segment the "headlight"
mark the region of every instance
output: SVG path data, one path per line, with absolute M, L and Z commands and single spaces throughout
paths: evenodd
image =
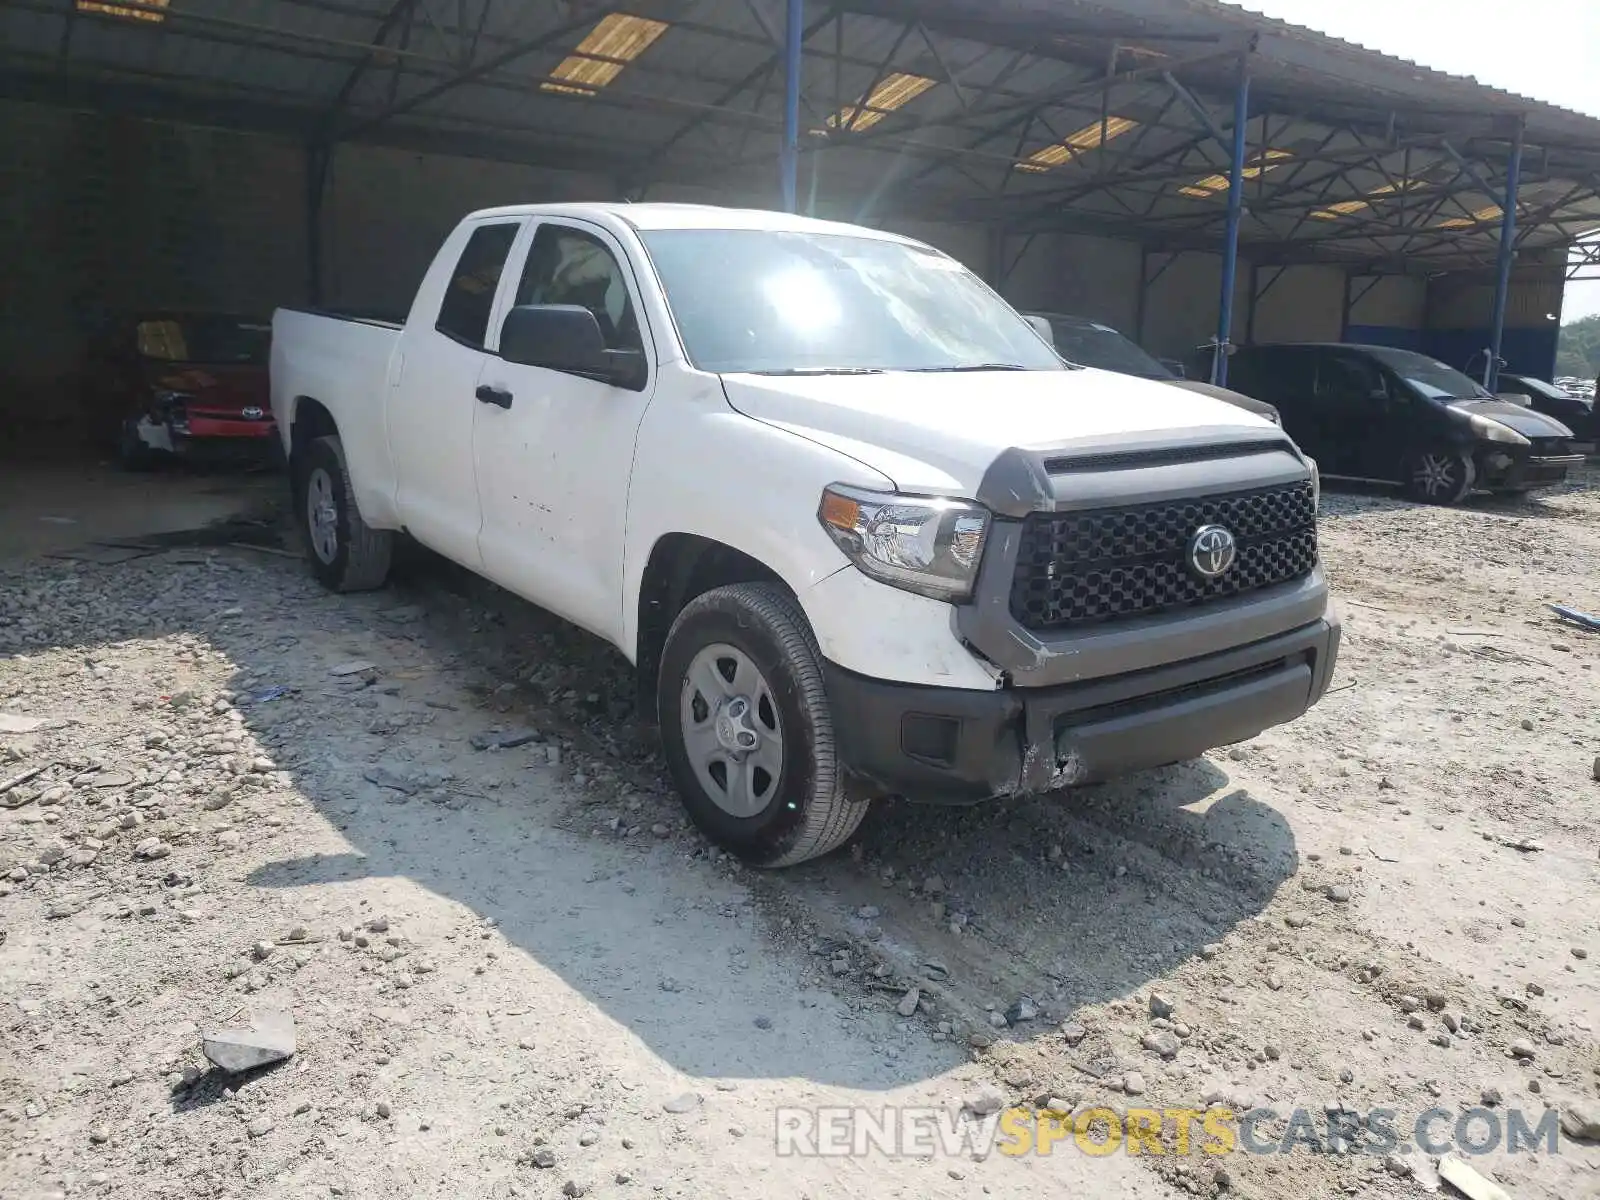
M 1508 426 L 1477 414 L 1468 414 L 1469 423 L 1474 435 L 1488 441 L 1513 445 L 1530 445 L 1529 440 Z
M 967 501 L 882 494 L 835 484 L 823 490 L 818 516 L 824 528 L 860 571 L 880 581 L 936 599 L 956 601 L 970 596 L 991 517 L 985 508 Z
M 1282 427 L 1281 415 L 1275 407 L 1269 407 L 1268 411 L 1262 414 L 1265 418 L 1275 425 Z
M 1317 462 L 1308 457 L 1304 460 L 1310 471 L 1313 490 L 1314 512 L 1320 512 L 1320 472 Z

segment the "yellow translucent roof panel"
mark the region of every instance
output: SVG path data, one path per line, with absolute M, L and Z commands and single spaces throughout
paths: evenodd
M 551 73 L 550 80 L 540 84 L 543 90 L 568 94 L 591 95 L 612 82 L 626 66 L 652 45 L 670 27 L 667 23 L 614 12 L 603 18 L 564 60 Z
M 932 87 L 936 81 L 931 78 L 896 71 L 887 76 L 865 97 L 855 105 L 846 106 L 827 119 L 828 128 L 858 132 L 870 127 Z
M 1098 148 L 1105 142 L 1121 136 L 1138 127 L 1138 122 L 1127 117 L 1111 116 L 1103 123 L 1096 121 L 1069 135 L 1060 142 L 1045 147 L 1016 164 L 1017 169 L 1033 171 L 1047 170 L 1069 161 L 1079 153 Z
M 165 14 L 158 10 L 168 7 L 169 0 L 142 0 L 142 6 L 138 7 L 112 2 L 108 0 L 76 0 L 76 9 L 81 12 L 99 13 L 129 19 L 156 23 L 163 22 Z

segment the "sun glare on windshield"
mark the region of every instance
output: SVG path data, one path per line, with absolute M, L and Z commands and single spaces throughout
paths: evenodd
M 763 294 L 786 326 L 801 334 L 820 333 L 837 325 L 842 318 L 842 310 L 837 296 L 827 280 L 816 270 L 803 267 L 797 267 L 768 277 L 762 284 Z

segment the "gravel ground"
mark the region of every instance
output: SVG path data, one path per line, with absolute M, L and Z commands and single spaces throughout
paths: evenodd
M 1437 510 L 1356 492 L 1325 495 L 1324 552 L 1347 623 L 1336 689 L 1304 720 L 1191 764 L 1068 795 L 964 809 L 880 805 L 848 852 L 774 876 L 743 871 L 687 828 L 616 653 L 505 594 L 419 555 L 384 594 L 336 598 L 320 593 L 290 556 L 185 543 L 121 563 L 38 560 L 0 572 L 0 788 L 0 857 L 0 1196 L 679 1196 L 1419 1196 L 1436 1186 L 1426 1154 L 1342 1154 L 1302 1137 L 1292 1155 L 1095 1156 L 787 1158 L 773 1152 L 776 1106 L 1026 1103 L 1266 1110 L 1259 1135 L 1283 1138 L 1295 1112 L 1395 1110 L 1402 1134 L 1422 1110 L 1561 1111 L 1575 1131 L 1596 1128 L 1600 853 L 1596 635 L 1553 619 L 1547 601 L 1600 612 L 1600 473 L 1532 502 Z M 1518 1199 L 1600 1196 L 1600 1148 L 1563 1137 L 1558 1154 L 1494 1152 L 1471 1161 Z M 293 1012 L 299 1051 L 285 1064 L 239 1077 L 204 1070 L 198 1027 L 243 1022 L 266 1005 Z

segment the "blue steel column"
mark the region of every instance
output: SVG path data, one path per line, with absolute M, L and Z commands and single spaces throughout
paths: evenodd
M 1497 274 L 1492 317 L 1490 356 L 1486 366 L 1484 386 L 1491 392 L 1496 391 L 1501 364 L 1503 339 L 1511 272 L 1515 257 L 1516 213 L 1519 195 L 1524 136 L 1524 122 L 1519 119 L 1514 136 L 1508 164 L 1497 265 Z
M 1247 60 L 1241 57 L 1235 96 L 1232 155 L 1217 335 L 1211 375 L 1212 382 L 1220 386 L 1226 386 L 1228 367 L 1227 351 L 1231 341 L 1234 297 L 1237 269 L 1239 231 L 1242 216 L 1244 177 L 1250 82 Z
M 786 31 L 784 50 L 784 138 L 780 159 L 783 204 L 787 212 L 797 211 L 797 182 L 800 84 L 802 54 L 804 0 L 787 0 Z

